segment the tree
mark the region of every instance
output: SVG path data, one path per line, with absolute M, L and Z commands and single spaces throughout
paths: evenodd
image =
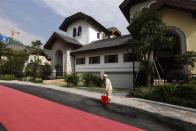
M 44 54 L 44 49 L 41 48 L 42 44 L 43 45 L 40 40 L 36 40 L 31 42 L 31 47 L 28 47 L 31 53 L 32 54 L 37 55 L 46 56 L 45 52 Z
M 129 28 L 130 31 L 133 38 L 129 44 L 131 49 L 135 48 L 135 53 L 137 54 L 137 58 L 143 65 L 146 75 L 146 81 L 147 87 L 151 87 L 152 82 L 152 78 L 153 66 L 154 65 L 153 60 L 159 50 L 159 49 L 167 47 L 172 47 L 172 43 L 174 40 L 170 33 L 169 34 L 169 30 L 162 20 L 162 17 L 154 10 L 146 8 L 145 8 L 135 16 L 133 21 Z
M 25 74 L 26 76 L 30 76 L 33 77 L 34 81 L 35 79 L 35 78 L 39 77 L 40 68 L 41 62 L 39 58 L 35 57 L 34 56 L 34 60 L 31 60 L 30 63 L 28 63 L 25 69 Z
M 32 41 L 31 44 L 32 47 L 38 49 L 40 49 L 43 44 L 42 44 L 40 40 L 34 40 L 36 41 Z
M 189 51 L 184 54 L 180 55 L 178 55 L 176 56 L 176 60 L 178 64 L 179 68 L 183 68 L 184 66 L 188 66 L 195 67 L 196 57 L 196 52 L 192 51 Z
M 12 53 L 12 50 L 7 48 L 6 49 L 6 45 L 4 43 L 0 42 L 0 76 L 2 73 L 3 69 L 2 68 L 4 67 L 2 67 L 4 63 L 5 60 L 9 58 Z M 3 59 L 4 59 L 4 60 L 3 61 Z
M 7 56 L 11 54 L 12 52 L 12 50 L 7 48 L 6 49 L 6 45 L 4 43 L 0 42 L 0 64 L 2 62 L 2 58 L 3 56 Z
M 12 52 L 11 55 L 10 53 L 8 58 L 6 55 L 7 59 L 1 64 L 1 73 L 4 74 L 14 75 L 15 77 L 20 78 L 23 76 L 23 72 L 24 64 L 28 59 L 28 54 L 25 52 L 20 52 L 14 51 L 16 52 Z

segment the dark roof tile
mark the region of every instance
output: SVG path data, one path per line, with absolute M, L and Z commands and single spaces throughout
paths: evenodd
M 50 38 L 46 43 L 44 46 L 45 49 L 51 49 L 52 46 L 55 40 L 58 40 L 56 39 L 63 41 L 64 43 L 68 43 L 72 45 L 77 47 L 81 47 L 83 45 L 81 44 L 76 40 L 73 38 L 67 36 L 63 34 L 56 32 L 54 32 Z
M 101 24 L 96 20 L 90 16 L 85 14 L 81 12 L 79 12 L 75 14 L 66 18 L 60 26 L 59 29 L 63 31 L 67 31 L 68 26 L 73 22 L 81 19 L 87 20 L 87 21 L 99 29 L 103 31 L 108 34 L 110 34 L 110 31 L 109 31 Z
M 101 49 L 110 47 L 114 47 L 123 45 L 127 44 L 128 40 L 132 38 L 130 35 L 126 35 L 124 36 L 113 38 L 106 39 L 92 42 L 92 43 L 85 45 L 78 49 L 74 51 L 72 51 L 72 54 L 75 54 L 80 53 L 86 51 L 94 50 L 97 49 Z

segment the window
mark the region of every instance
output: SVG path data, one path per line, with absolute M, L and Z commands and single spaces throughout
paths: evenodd
M 100 64 L 100 56 L 95 56 L 93 57 L 89 57 L 89 64 Z
M 99 40 L 100 36 L 100 33 L 97 33 L 97 37 Z
M 75 27 L 73 30 L 73 37 L 76 37 L 77 31 L 77 29 Z
M 76 65 L 86 64 L 85 63 L 85 57 L 81 58 L 76 58 Z
M 80 26 L 79 25 L 78 30 L 77 36 L 81 36 L 82 34 L 82 27 Z
M 131 53 L 127 53 L 123 55 L 124 62 L 129 62 L 136 61 L 136 59 Z
M 105 63 L 118 63 L 118 55 L 117 54 L 115 55 L 106 55 L 105 58 Z

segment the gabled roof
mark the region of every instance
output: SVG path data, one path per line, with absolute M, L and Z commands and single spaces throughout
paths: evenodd
M 71 16 L 66 18 L 59 28 L 61 30 L 66 32 L 69 25 L 73 22 L 83 19 L 87 21 L 93 25 L 94 26 L 103 31 L 107 34 L 110 34 L 110 32 L 101 24 L 93 18 L 92 17 L 85 14 L 81 12 L 79 12 Z
M 132 39 L 133 38 L 129 35 L 126 35 L 124 36 L 113 38 L 112 38 L 101 40 L 95 41 L 87 45 L 85 45 L 82 47 L 76 50 L 72 51 L 72 54 L 77 54 L 82 53 L 88 51 L 92 51 L 102 49 L 100 50 L 113 47 L 117 47 L 122 46 L 128 44 L 128 40 Z
M 159 9 L 163 6 L 165 5 L 173 8 L 177 8 L 183 10 L 190 11 L 191 13 L 196 12 L 196 1 L 192 0 L 157 0 L 157 1 L 152 7 L 156 8 L 154 9 Z M 130 13 L 129 11 L 130 7 L 138 3 L 144 2 L 145 1 L 149 1 L 147 0 L 124 0 L 124 1 L 120 6 L 120 8 L 123 13 L 128 21 L 129 23 L 129 17 Z
M 44 46 L 45 49 L 51 49 L 52 46 L 56 40 L 59 40 L 67 44 L 69 44 L 77 48 L 82 46 L 82 44 L 81 44 L 76 40 L 72 38 L 67 36 L 60 33 L 54 32 L 50 38 L 46 43 Z

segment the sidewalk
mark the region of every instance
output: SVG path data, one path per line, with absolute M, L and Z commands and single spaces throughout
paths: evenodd
M 154 102 L 146 100 L 134 98 L 129 98 L 117 96 L 116 95 L 112 97 L 112 103 L 106 107 L 110 110 L 116 111 L 118 113 L 122 113 L 127 115 L 135 113 L 135 114 L 153 118 L 154 119 L 159 122 L 162 122 L 180 127 L 183 130 L 195 131 L 196 129 L 196 110 L 194 109 L 177 106 L 156 102 Z M 8 81 L 0 81 L 1 82 L 11 83 L 29 85 L 38 86 L 40 87 L 53 89 L 63 91 L 88 97 L 96 99 L 100 99 L 101 93 L 93 92 L 89 92 L 89 91 L 72 88 L 66 88 L 60 87 L 53 85 L 48 85 L 36 84 L 28 82 L 12 81 L 6 82 Z

